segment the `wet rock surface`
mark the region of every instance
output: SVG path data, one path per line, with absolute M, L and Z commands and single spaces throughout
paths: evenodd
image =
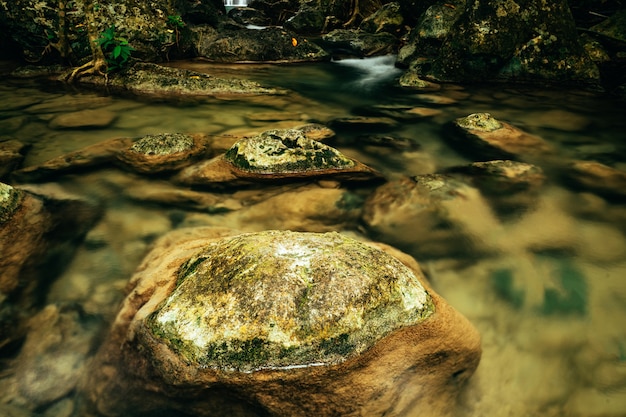
M 441 413 L 448 409 L 447 399 L 456 390 L 449 385 L 449 378 L 464 380 L 473 372 L 480 355 L 479 339 L 469 324 L 427 287 L 415 260 L 384 245 L 365 244 L 335 233 L 319 234 L 279 231 L 239 234 L 223 229 L 182 229 L 163 237 L 132 279 L 130 292 L 107 339 L 96 358 L 86 387 L 96 408 L 108 415 L 120 415 L 130 409 L 148 412 L 163 408 L 203 415 L 354 415 L 405 412 L 425 404 Z M 407 386 L 393 388 L 387 382 L 404 377 L 408 385 L 421 388 L 408 406 L 389 398 L 402 398 Z M 445 352 L 445 360 L 430 360 L 439 352 Z M 224 385 L 237 394 L 236 398 L 224 391 Z
M 136 63 L 126 70 L 107 79 L 97 76 L 85 76 L 80 79 L 81 83 L 114 88 L 141 96 L 155 97 L 191 97 L 198 96 L 225 97 L 255 95 L 281 95 L 287 93 L 283 90 L 264 86 L 252 81 L 234 78 L 226 79 L 182 69 L 167 67 L 150 63 Z
M 305 132 L 295 129 L 271 130 L 250 138 L 244 138 L 233 145 L 225 154 L 189 167 L 180 172 L 175 179 L 178 183 L 218 187 L 224 184 L 237 184 L 273 180 L 294 180 L 306 178 L 325 177 L 341 178 L 349 180 L 373 180 L 379 178 L 379 174 L 372 169 L 343 155 L 335 149 L 307 137 Z
M 487 113 L 476 113 L 457 119 L 449 125 L 450 131 L 449 139 L 457 146 L 459 151 L 469 154 L 483 161 L 494 158 L 524 158 L 549 154 L 554 151 L 542 138 L 525 132 L 505 122 L 500 122 Z

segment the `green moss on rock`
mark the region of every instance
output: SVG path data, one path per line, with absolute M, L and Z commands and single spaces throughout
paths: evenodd
M 193 138 L 187 135 L 175 133 L 167 133 L 165 134 L 147 135 L 136 141 L 131 147 L 131 151 L 147 155 L 170 155 L 191 150 L 194 146 L 194 142 Z
M 4 183 L 0 183 L 0 223 L 3 223 L 10 219 L 12 215 L 18 207 L 21 201 L 22 197 L 22 192 L 9 185 Z
M 281 173 L 353 168 L 355 165 L 354 161 L 348 158 L 335 149 L 314 140 L 308 139 L 302 131 L 295 129 L 271 130 L 251 138 L 246 138 L 237 142 L 227 152 L 225 157 L 238 168 L 245 171 L 263 173 Z
M 460 127 L 467 130 L 476 130 L 484 132 L 490 132 L 502 128 L 502 124 L 488 113 L 475 113 L 469 115 L 465 117 L 456 119 L 455 124 Z
M 415 272 L 387 253 L 336 233 L 303 233 L 284 231 L 267 231 L 226 238 L 212 244 L 187 261 L 180 269 L 177 287 L 148 320 L 148 330 L 161 339 L 184 360 L 199 366 L 248 372 L 260 369 L 299 367 L 338 363 L 365 350 L 395 329 L 419 323 L 433 313 L 434 305 Z

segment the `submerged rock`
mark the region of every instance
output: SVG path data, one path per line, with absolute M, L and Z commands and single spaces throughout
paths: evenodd
M 595 161 L 575 161 L 570 164 L 566 173 L 567 179 L 572 183 L 577 186 L 605 196 L 622 199 L 626 199 L 626 172 Z
M 297 129 L 287 129 L 285 130 L 270 130 L 253 137 L 239 140 L 224 154 L 213 159 L 190 166 L 179 173 L 175 179 L 179 182 L 190 185 L 218 186 L 225 183 L 232 184 L 284 179 L 298 179 L 330 176 L 352 180 L 367 180 L 380 178 L 380 174 L 368 167 L 345 156 L 335 149 L 307 137 L 304 131 Z
M 88 202 L 69 195 L 52 190 L 19 189 L 0 182 L 0 263 L 0 348 L 21 339 L 25 332 L 25 322 L 42 300 L 41 290 L 50 284 L 57 276 L 60 271 L 73 257 L 78 241 L 83 237 L 99 215 L 98 209 Z
M 276 231 L 233 235 L 226 229 L 197 228 L 177 230 L 161 238 L 131 281 L 131 288 L 109 336 L 96 357 L 86 385 L 87 393 L 98 412 L 111 416 L 161 411 L 190 413 L 199 416 L 307 416 L 403 414 L 426 407 L 442 415 L 449 411 L 461 383 L 473 373 L 480 356 L 479 337 L 471 325 L 428 288 L 415 260 L 384 245 L 366 244 L 333 232 L 323 234 Z
M 424 258 L 433 258 L 480 254 L 492 250 L 491 242 L 484 242 L 482 236 L 488 228 L 483 225 L 483 221 L 493 224 L 491 209 L 479 190 L 447 175 L 429 174 L 389 182 L 379 187 L 366 201 L 363 213 L 363 220 L 369 232 L 379 239 Z
M 29 166 L 13 172 L 12 179 L 22 182 L 29 182 L 48 181 L 56 176 L 72 173 L 82 170 L 99 167 L 116 160 L 116 155 L 124 149 L 132 145 L 133 140 L 130 138 L 116 138 L 94 144 L 86 147 L 52 159 L 38 165 Z
M 502 214 L 510 214 L 522 210 L 527 211 L 537 203 L 538 192 L 546 181 L 546 176 L 540 167 L 527 163 L 508 160 L 494 160 L 483 162 L 476 162 L 469 165 L 449 168 L 445 172 L 453 174 L 464 174 L 473 185 L 480 189 L 483 194 L 487 195 L 498 212 Z
M 482 161 L 493 159 L 512 159 L 549 154 L 554 150 L 540 137 L 527 133 L 507 123 L 498 121 L 488 113 L 475 113 L 456 120 L 450 124 L 451 133 L 448 137 L 456 147 L 459 152 L 470 154 Z

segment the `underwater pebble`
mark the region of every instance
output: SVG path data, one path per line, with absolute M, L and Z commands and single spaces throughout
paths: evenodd
M 92 128 L 103 128 L 108 126 L 117 118 L 116 114 L 106 110 L 83 110 L 57 116 L 50 121 L 49 126 L 52 129 Z

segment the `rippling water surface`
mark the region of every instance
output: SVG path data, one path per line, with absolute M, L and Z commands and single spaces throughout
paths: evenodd
M 168 132 L 247 133 L 312 121 L 324 122 L 360 114 L 371 105 L 409 105 L 438 111 L 432 117 L 400 123 L 386 134 L 405 139 L 416 145 L 403 149 L 361 144 L 356 138 L 364 132 L 342 131 L 337 146 L 343 152 L 383 172 L 390 179 L 429 173 L 473 162 L 450 147 L 444 139 L 446 122 L 472 113 L 485 112 L 539 136 L 558 149 L 558 156 L 535 161 L 549 176 L 532 210 L 497 217 L 488 207 L 476 207 L 462 219 L 475 240 L 496 249 L 498 256 L 428 258 L 412 252 L 429 276 L 435 289 L 473 322 L 483 337 L 483 359 L 461 400 L 456 416 L 626 416 L 626 206 L 589 192 L 567 188 L 560 177 L 561 167 L 573 159 L 595 160 L 626 171 L 626 108 L 622 100 L 583 91 L 498 85 L 464 87 L 445 84 L 440 91 L 424 94 L 399 90 L 392 84 L 399 73 L 393 66 L 392 56 L 367 60 L 349 60 L 320 64 L 281 66 L 264 65 L 218 66 L 195 61 L 171 64 L 223 76 L 248 78 L 294 91 L 285 97 L 238 101 L 210 99 L 168 102 L 74 90 L 39 81 L 6 78 L 0 81 L 0 140 L 13 138 L 32 145 L 23 165 L 29 166 L 106 139 Z M 107 212 L 69 266 L 51 287 L 46 302 L 80 302 L 85 310 L 110 319 L 120 301 L 126 281 L 155 238 L 176 227 L 198 224 L 227 224 L 255 230 L 278 227 L 271 221 L 241 223 L 227 215 L 202 213 L 138 203 L 119 192 L 125 183 L 121 172 L 112 168 L 59 178 L 59 184 L 71 191 L 103 202 Z M 111 112 L 115 119 L 106 128 L 74 129 L 55 128 L 54 120 L 60 115 L 85 109 Z

